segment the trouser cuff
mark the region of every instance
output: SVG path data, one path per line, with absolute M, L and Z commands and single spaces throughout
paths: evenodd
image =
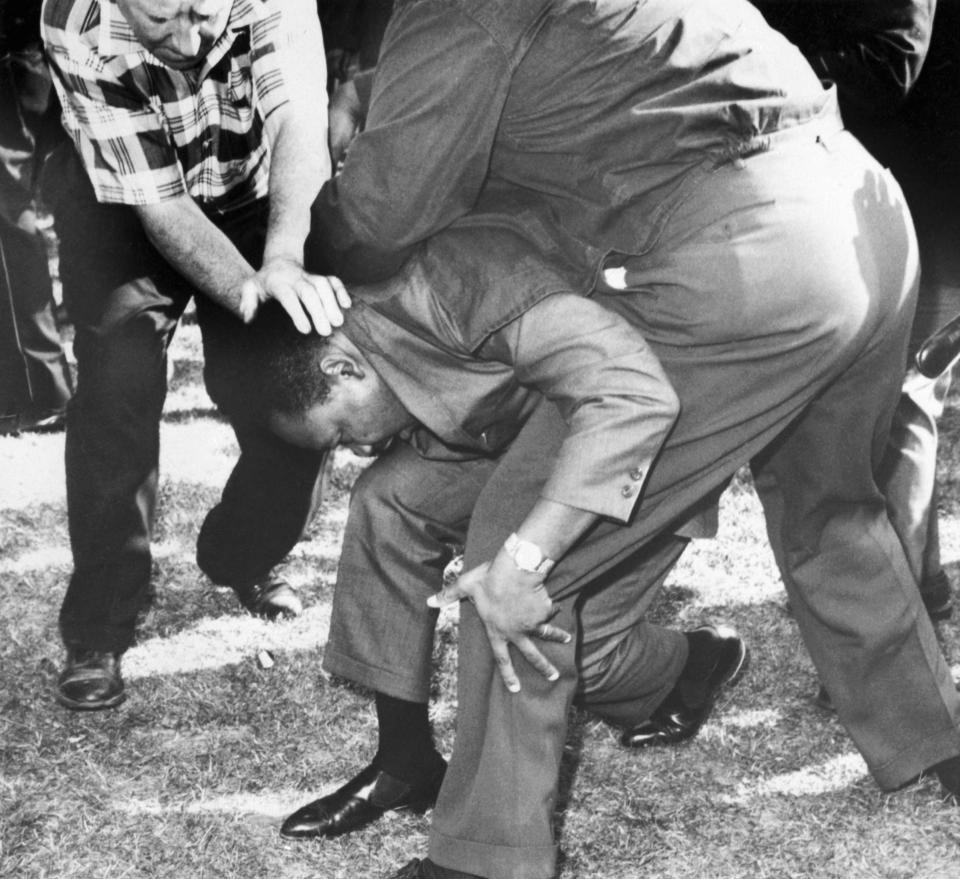
M 942 761 L 960 755 L 960 732 L 951 725 L 927 736 L 882 765 L 869 767 L 871 773 L 879 786 L 886 791 L 896 790 L 905 786 L 916 780 L 921 773 Z
M 60 619 L 60 631 L 62 640 L 67 649 L 80 650 L 89 650 L 106 653 L 110 652 L 119 654 L 125 652 L 133 642 L 135 634 L 135 629 L 119 626 L 108 626 L 85 623 L 75 623 L 67 619 Z
M 430 835 L 429 858 L 438 865 L 492 879 L 553 879 L 556 871 L 557 845 L 530 847 L 507 847 L 448 837 L 434 830 Z
M 423 680 L 399 673 L 395 670 L 375 666 L 328 648 L 325 652 L 321 668 L 329 674 L 345 679 L 362 687 L 400 699 L 413 702 L 424 703 L 429 702 L 429 678 Z

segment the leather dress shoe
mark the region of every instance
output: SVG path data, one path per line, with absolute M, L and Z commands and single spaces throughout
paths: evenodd
M 956 805 L 960 805 L 960 757 L 951 757 L 934 765 L 923 774 L 935 774 L 940 782 L 944 799 L 949 801 Z
M 124 701 L 126 696 L 120 672 L 120 655 L 112 652 L 70 649 L 68 653 L 65 666 L 59 677 L 56 698 L 61 705 L 74 710 L 100 710 L 114 707 Z
M 744 641 L 731 628 L 704 626 L 688 634 L 691 645 L 691 657 L 674 688 L 648 719 L 625 731 L 620 742 L 627 747 L 636 748 L 676 744 L 694 736 L 708 719 L 721 689 L 736 682 L 747 666 L 749 654 Z M 689 696 L 691 692 L 698 693 L 696 697 Z
M 66 409 L 61 407 L 56 409 L 34 410 L 23 412 L 7 413 L 0 415 L 0 435 L 17 435 L 28 432 L 41 433 L 50 433 L 60 431 L 64 429 L 66 417 Z
M 262 581 L 248 586 L 234 588 L 239 601 L 251 614 L 273 620 L 282 617 L 297 617 L 303 612 L 302 604 L 296 593 L 287 581 L 279 577 L 271 575 Z
M 396 873 L 391 875 L 390 879 L 428 879 L 428 875 L 423 861 L 419 859 L 414 859 L 410 861 Z
M 409 862 L 396 873 L 388 879 L 483 879 L 476 874 L 468 873 L 438 866 L 428 859 L 414 859 Z
M 288 838 L 333 837 L 360 829 L 377 820 L 388 810 L 406 810 L 422 813 L 435 803 L 446 769 L 446 762 L 441 760 L 434 772 L 417 784 L 409 784 L 385 772 L 372 763 L 333 793 L 305 805 L 288 817 L 281 826 L 281 835 Z

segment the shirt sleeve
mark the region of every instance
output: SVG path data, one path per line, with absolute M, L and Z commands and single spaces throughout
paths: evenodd
M 356 283 L 386 278 L 400 266 L 412 246 L 467 212 L 474 204 L 487 174 L 491 151 L 509 84 L 510 62 L 501 46 L 484 27 L 444 0 L 423 0 L 398 6 L 388 26 L 374 78 L 365 129 L 354 139 L 339 175 L 325 185 L 314 207 L 313 232 L 308 243 L 308 267 L 321 267 Z
M 626 319 L 590 299 L 570 294 L 548 296 L 491 338 L 482 356 L 512 361 L 518 382 L 536 388 L 557 406 L 569 429 L 542 497 L 623 522 L 629 519 L 637 503 L 652 463 L 679 414 L 679 400 L 657 358 L 640 333 Z
M 71 51 L 45 34 L 55 85 L 62 104 L 64 126 L 76 144 L 99 202 L 137 205 L 152 204 L 180 196 L 188 191 L 175 150 L 167 132 L 161 107 L 138 93 L 111 74 L 109 63 L 95 57 L 85 57 L 82 50 Z
M 273 15 L 254 26 L 251 72 L 257 96 L 259 111 L 268 124 L 276 110 L 291 103 L 300 104 L 304 113 L 319 114 L 324 118 L 326 113 L 326 63 L 323 48 L 323 37 L 315 3 L 305 0 L 283 0 Z

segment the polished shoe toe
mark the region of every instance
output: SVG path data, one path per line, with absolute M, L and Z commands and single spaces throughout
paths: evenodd
M 360 829 L 374 822 L 389 810 L 427 811 L 436 801 L 447 764 L 441 760 L 436 770 L 417 784 L 409 784 L 370 764 L 356 776 L 331 794 L 303 806 L 285 820 L 280 831 L 281 835 L 288 838 L 334 837 Z
M 263 581 L 243 587 L 235 587 L 235 591 L 240 602 L 251 614 L 271 620 L 283 617 L 290 618 L 299 616 L 303 610 L 301 601 L 290 584 L 280 577 L 271 576 Z
M 424 862 L 419 859 L 414 859 L 409 862 L 397 872 L 389 877 L 389 879 L 426 879 L 426 875 L 424 871 Z
M 626 747 L 639 748 L 677 744 L 694 736 L 710 716 L 719 693 L 724 687 L 732 685 L 741 677 L 748 663 L 749 653 L 743 639 L 729 628 L 706 626 L 687 634 L 691 647 L 691 656 L 676 686 L 648 719 L 635 725 L 622 734 L 621 743 Z M 685 695 L 696 691 L 696 698 Z
M 85 650 L 69 650 L 64 668 L 59 677 L 56 695 L 57 701 L 62 705 L 73 710 L 100 710 L 114 707 L 122 702 L 126 695 L 120 671 L 120 657 L 116 653 Z
M 391 875 L 388 879 L 483 879 L 477 875 L 438 866 L 429 859 L 413 859 L 396 873 Z

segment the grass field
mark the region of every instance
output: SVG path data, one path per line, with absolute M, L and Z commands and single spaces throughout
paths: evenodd
M 370 696 L 322 674 L 320 668 L 347 492 L 360 464 L 346 453 L 337 458 L 332 488 L 308 535 L 284 566 L 308 608 L 300 619 L 270 625 L 242 613 L 231 594 L 211 587 L 194 565 L 194 540 L 204 513 L 215 501 L 237 453 L 230 429 L 216 417 L 202 389 L 196 327 L 184 326 L 174 345 L 175 370 L 162 431 L 162 480 L 154 558 L 158 599 L 123 667 L 130 698 L 117 710 L 84 715 L 58 708 L 52 693 L 63 656 L 55 621 L 70 567 L 63 484 L 63 434 L 0 439 L 0 876 L 4 879 L 211 879 L 216 876 L 249 879 L 379 879 L 424 850 L 429 818 L 393 814 L 364 832 L 337 841 L 296 843 L 279 839 L 278 824 L 292 809 L 345 781 L 370 758 L 375 737 Z M 740 478 L 724 496 L 719 540 L 694 544 L 670 579 L 656 614 L 683 629 L 708 620 L 732 623 L 750 640 L 752 667 L 694 742 L 674 749 L 634 753 L 619 748 L 616 732 L 581 714 L 572 723 L 559 813 L 563 879 L 728 879 L 960 877 L 960 810 L 941 802 L 931 781 L 888 796 L 878 790 L 836 719 L 813 706 L 817 681 L 790 615 L 764 535 L 759 507 L 748 483 Z M 953 398 L 944 421 L 942 525 L 945 560 L 955 579 L 960 568 L 960 400 Z M 452 747 L 456 619 L 446 617 L 438 640 L 433 717 L 442 751 Z M 939 626 L 947 657 L 960 675 L 960 627 L 953 620 Z M 261 651 L 269 651 L 275 664 L 264 668 Z

